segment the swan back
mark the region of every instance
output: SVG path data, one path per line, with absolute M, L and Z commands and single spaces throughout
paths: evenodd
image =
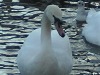
M 100 18 L 100 11 L 97 12 L 95 9 L 91 8 L 89 11 L 88 15 L 86 20 L 89 25 L 91 25 L 91 27 L 94 26 L 96 28 L 100 27 L 99 23 L 100 25 L 100 20 L 99 22 Z
M 100 34 L 97 32 L 100 32 L 100 11 L 98 11 L 98 12 L 93 9 L 90 9 L 86 20 L 87 22 L 87 23 L 83 29 L 82 34 L 86 39 L 87 41 L 93 44 L 98 45 L 100 46 Z

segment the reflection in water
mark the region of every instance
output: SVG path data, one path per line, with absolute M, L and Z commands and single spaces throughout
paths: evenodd
M 88 51 L 89 51 L 96 54 L 100 55 L 100 47 L 89 43 L 86 43 L 86 45 L 88 49 Z

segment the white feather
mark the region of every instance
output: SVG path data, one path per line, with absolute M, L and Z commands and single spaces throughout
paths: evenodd
M 59 6 L 53 5 L 49 5 L 46 9 L 43 16 L 42 21 L 42 27 L 39 29 L 37 29 L 30 33 L 23 45 L 19 52 L 18 53 L 17 61 L 18 65 L 18 67 L 22 75 L 67 75 L 71 72 L 72 66 L 72 53 L 70 45 L 69 39 L 67 35 L 63 38 L 59 36 L 58 32 L 56 30 L 52 30 L 51 32 L 51 22 L 54 22 L 53 16 L 51 15 L 53 15 L 61 19 L 62 15 L 61 10 L 57 7 Z
M 93 44 L 100 46 L 100 33 L 99 35 L 100 29 L 100 11 L 97 12 L 93 9 L 91 9 L 88 14 L 87 19 L 87 23 L 83 29 L 82 34 L 86 39 L 87 41 Z

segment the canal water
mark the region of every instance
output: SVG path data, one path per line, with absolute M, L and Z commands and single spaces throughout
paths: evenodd
M 29 34 L 31 32 L 36 29 L 41 27 L 41 22 L 40 24 L 41 18 L 44 12 L 39 10 L 40 9 L 31 6 L 27 7 L 15 5 L 10 7 L 9 9 L 6 5 L 6 4 L 1 3 L 0 12 L 0 75 L 20 75 L 20 73 L 17 66 L 16 59 L 18 52 L 23 44 L 25 40 Z M 76 28 L 75 18 L 76 14 L 76 10 L 77 8 L 73 7 L 75 8 L 61 8 L 61 9 L 63 13 L 63 20 L 67 22 L 66 23 L 64 26 L 66 32 L 66 36 L 67 34 L 69 36 L 72 49 L 73 59 L 73 68 L 71 74 L 72 75 L 87 75 L 100 74 L 100 47 L 95 46 L 88 43 L 85 40 L 82 36 L 81 33 L 77 35 Z M 52 29 L 56 29 L 53 27 L 52 25 Z M 69 26 L 70 26 L 70 28 L 66 28 Z

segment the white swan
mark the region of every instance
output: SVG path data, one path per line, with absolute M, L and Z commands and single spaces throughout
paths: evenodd
M 18 67 L 22 75 L 67 75 L 71 72 L 72 66 L 72 53 L 69 40 L 68 36 L 66 35 L 65 34 L 63 30 L 61 25 L 62 23 L 61 18 L 62 20 L 62 13 L 58 6 L 54 5 L 50 5 L 45 9 L 44 14 L 42 18 L 42 27 L 39 29 L 34 30 L 32 33 L 30 33 L 21 49 L 18 53 L 17 61 L 18 65 Z M 51 32 L 51 24 L 53 24 L 56 26 L 57 32 L 56 30 L 52 30 Z
M 100 32 L 99 34 L 100 30 L 100 11 L 97 12 L 93 9 L 91 9 L 88 14 L 87 18 L 86 22 L 87 20 L 87 23 L 83 29 L 82 34 L 88 42 L 89 42 L 96 45 L 100 46 Z
M 77 4 L 78 6 L 76 17 L 76 21 L 79 22 L 77 24 L 82 22 L 83 23 L 87 22 L 86 21 L 87 16 L 88 14 L 88 12 L 89 11 L 85 10 L 85 3 L 84 2 L 80 0 L 80 2 L 79 0 Z

